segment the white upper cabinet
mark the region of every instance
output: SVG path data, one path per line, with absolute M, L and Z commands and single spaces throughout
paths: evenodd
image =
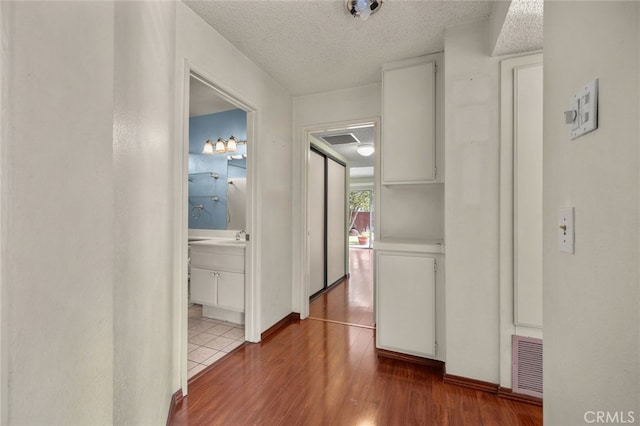
M 383 185 L 429 183 L 436 180 L 436 63 L 432 61 L 414 61 L 390 64 L 383 68 L 382 89 L 382 145 L 381 176 Z

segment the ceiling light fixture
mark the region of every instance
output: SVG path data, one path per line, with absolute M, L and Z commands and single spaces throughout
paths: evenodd
M 371 156 L 374 152 L 375 150 L 373 145 L 371 144 L 360 144 L 356 149 L 356 150 L 358 154 L 366 157 Z
M 215 145 L 208 139 L 205 143 L 201 154 L 212 155 L 216 153 L 220 153 L 221 154 L 229 152 L 237 152 L 237 145 L 246 144 L 246 141 L 239 141 L 233 136 L 231 136 L 228 141 L 224 141 L 222 138 L 218 138 Z
M 382 0 L 346 0 L 346 7 L 350 14 L 354 17 L 360 17 L 363 21 L 368 19 L 370 15 L 371 15 L 378 11 L 382 4 Z

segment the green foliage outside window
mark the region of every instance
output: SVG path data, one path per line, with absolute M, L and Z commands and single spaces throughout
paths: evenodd
M 360 212 L 364 212 L 368 213 L 370 210 L 370 196 L 372 195 L 371 191 L 353 191 L 349 193 L 349 207 L 350 221 L 348 231 L 352 229 L 355 224 L 357 217 Z

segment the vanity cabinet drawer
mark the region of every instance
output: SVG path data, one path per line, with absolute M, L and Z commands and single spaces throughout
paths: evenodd
M 211 270 L 231 272 L 240 273 L 244 273 L 244 265 L 245 257 L 243 256 L 213 253 L 204 251 L 200 251 L 192 247 L 191 252 L 191 266 L 194 268 L 210 269 Z

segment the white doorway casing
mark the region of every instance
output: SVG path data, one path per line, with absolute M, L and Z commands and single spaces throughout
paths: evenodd
M 257 109 L 229 88 L 219 84 L 202 69 L 186 60 L 184 65 L 183 84 L 183 106 L 182 123 L 181 166 L 176 174 L 176 188 L 180 188 L 178 208 L 179 228 L 177 232 L 182 251 L 179 270 L 180 318 L 179 334 L 181 345 L 180 355 L 181 383 L 183 394 L 187 394 L 187 384 L 188 380 L 187 363 L 188 285 L 188 255 L 187 251 L 188 231 L 188 210 L 183 207 L 188 205 L 189 105 L 189 93 L 190 81 L 192 77 L 209 86 L 216 95 L 247 113 L 247 167 L 246 190 L 246 232 L 250 237 L 245 250 L 245 340 L 252 342 L 260 342 L 260 291 L 258 266 L 260 233 L 257 209 L 257 174 L 256 121 Z
M 307 191 L 308 196 L 307 200 L 308 212 L 307 222 L 308 230 L 308 242 L 309 258 L 318 260 L 309 262 L 309 291 L 310 295 L 314 294 L 320 291 L 324 288 L 326 282 L 324 257 L 325 253 L 324 235 L 325 217 L 325 172 L 324 168 L 325 162 L 324 157 L 314 151 L 309 151 L 308 176 L 308 186 L 314 190 Z
M 374 144 L 377 153 L 379 149 L 380 118 L 365 118 L 358 120 L 351 120 L 347 122 L 336 122 L 305 126 L 300 131 L 299 136 L 300 140 L 299 155 L 297 159 L 300 181 L 299 193 L 296 195 L 299 207 L 299 214 L 301 218 L 299 233 L 294 232 L 293 247 L 294 253 L 298 253 L 298 257 L 293 260 L 299 262 L 299 266 L 294 269 L 294 289 L 293 310 L 300 312 L 300 318 L 305 320 L 309 315 L 309 298 L 311 294 L 311 284 L 309 236 L 310 230 L 308 219 L 309 210 L 308 199 L 309 180 L 308 182 L 310 142 L 312 134 L 337 129 L 347 129 L 351 127 L 358 127 L 368 124 L 372 124 L 374 128 Z M 345 240 L 345 274 L 347 274 L 349 266 L 347 245 Z M 349 188 L 347 174 L 345 188 Z M 378 158 L 374 170 L 378 169 Z M 374 192 L 377 193 L 377 187 L 374 187 Z M 376 204 L 378 197 L 374 197 Z M 345 207 L 345 221 L 347 213 Z
M 517 150 L 518 126 L 524 123 L 518 121 L 518 102 L 515 83 L 518 69 L 542 66 L 543 54 L 534 54 L 502 60 L 501 65 L 501 98 L 500 103 L 501 117 L 500 142 L 500 295 L 500 387 L 512 388 L 512 335 L 520 335 L 542 339 L 542 325 L 525 324 L 517 319 L 517 308 L 526 308 L 530 312 L 536 312 L 542 320 L 541 244 L 522 245 L 526 238 L 543 238 L 539 230 L 537 235 L 517 235 L 518 217 L 522 221 L 524 217 L 517 212 L 518 183 Z M 540 261 L 539 269 L 539 289 L 531 282 L 521 284 L 528 287 L 530 295 L 539 295 L 532 300 L 518 300 L 517 266 L 519 262 L 518 255 L 533 249 L 538 245 Z M 540 147 L 542 143 L 541 132 L 542 126 L 541 117 L 535 117 L 533 113 L 529 123 L 540 127 L 539 139 Z M 537 218 L 529 216 L 526 221 L 539 220 L 542 225 L 542 209 L 540 205 L 540 210 Z M 531 106 L 536 107 L 542 107 L 532 100 Z M 542 177 L 542 170 L 538 170 L 540 181 Z M 520 194 L 523 201 L 526 194 Z M 541 180 L 540 183 L 540 199 L 541 197 Z

